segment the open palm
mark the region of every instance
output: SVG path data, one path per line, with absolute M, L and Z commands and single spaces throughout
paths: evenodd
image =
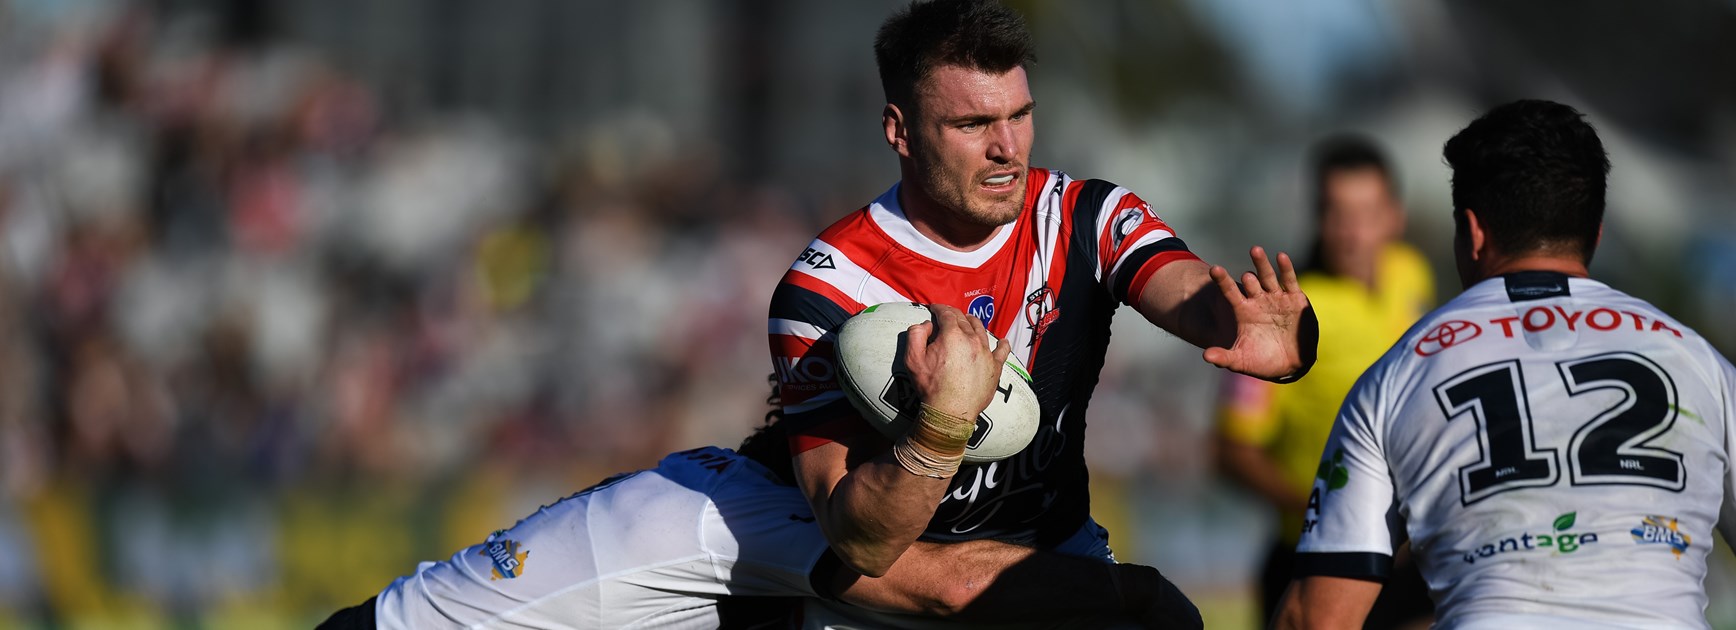
M 1289 382 L 1301 378 L 1315 362 L 1318 338 L 1318 325 L 1308 300 L 1301 290 L 1292 262 L 1287 254 L 1278 254 L 1278 265 L 1275 270 L 1262 247 L 1255 246 L 1249 251 L 1256 271 L 1243 273 L 1239 285 L 1222 266 L 1213 266 L 1209 273 L 1228 303 L 1236 323 L 1236 338 L 1231 348 L 1211 347 L 1206 349 L 1203 358 L 1211 364 L 1243 374 L 1276 382 Z

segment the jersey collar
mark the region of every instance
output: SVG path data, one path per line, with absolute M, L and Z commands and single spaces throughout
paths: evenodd
M 1000 226 L 987 244 L 973 251 L 961 252 L 944 247 L 918 232 L 906 216 L 899 201 L 900 181 L 869 205 L 869 217 L 892 240 L 910 251 L 939 263 L 968 268 L 980 267 L 1000 251 L 1015 231 L 1011 228 L 1016 222 Z

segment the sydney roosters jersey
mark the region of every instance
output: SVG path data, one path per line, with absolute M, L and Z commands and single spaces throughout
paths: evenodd
M 964 466 L 955 477 L 924 537 L 935 541 L 992 538 L 1050 547 L 1077 531 L 1090 513 L 1083 451 L 1086 409 L 1104 360 L 1112 315 L 1119 305 L 1133 303 L 1155 271 L 1169 262 L 1196 258 L 1147 203 L 1125 189 L 1099 180 L 1076 181 L 1063 173 L 1032 168 L 1027 178 L 1026 207 L 1015 222 L 1001 227 L 983 247 L 967 253 L 946 249 L 918 233 L 900 208 L 898 185 L 821 233 L 798 257 L 772 297 L 768 332 L 790 449 L 797 453 L 851 434 L 875 431 L 851 406 L 836 383 L 831 331 L 868 305 L 898 301 L 949 304 L 981 320 L 991 334 L 1007 339 L 1031 371 L 1044 422 L 1029 446 L 1016 456 L 990 464 Z

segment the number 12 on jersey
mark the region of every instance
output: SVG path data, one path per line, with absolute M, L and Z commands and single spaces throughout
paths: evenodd
M 1615 352 L 1560 362 L 1555 365 L 1569 398 L 1601 390 L 1615 390 L 1621 394 L 1619 401 L 1587 418 L 1557 417 L 1559 410 L 1547 410 L 1544 422 L 1581 422 L 1567 445 L 1567 464 L 1572 485 L 1646 485 L 1679 492 L 1686 486 L 1682 454 L 1647 444 L 1671 430 L 1678 414 L 1675 383 L 1663 369 L 1647 358 L 1630 352 Z M 1535 441 L 1535 419 L 1518 359 L 1477 366 L 1451 377 L 1433 390 L 1448 422 L 1467 414 L 1476 419 L 1480 460 L 1458 470 L 1464 506 L 1501 493 L 1522 488 L 1553 486 L 1560 481 L 1558 449 L 1539 447 Z

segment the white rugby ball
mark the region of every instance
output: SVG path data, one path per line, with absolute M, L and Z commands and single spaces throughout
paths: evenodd
M 847 396 L 859 412 L 882 433 L 893 439 L 903 435 L 919 412 L 917 396 L 903 362 L 906 334 L 910 326 L 931 320 L 931 311 L 921 304 L 898 302 L 871 306 L 845 322 L 837 333 L 838 378 Z M 1040 423 L 1040 405 L 1031 385 L 1028 371 L 1015 356 L 1009 355 L 1002 367 L 999 386 L 989 405 L 979 416 L 964 457 L 967 463 L 985 463 L 1005 459 L 1024 449 L 1032 439 Z

